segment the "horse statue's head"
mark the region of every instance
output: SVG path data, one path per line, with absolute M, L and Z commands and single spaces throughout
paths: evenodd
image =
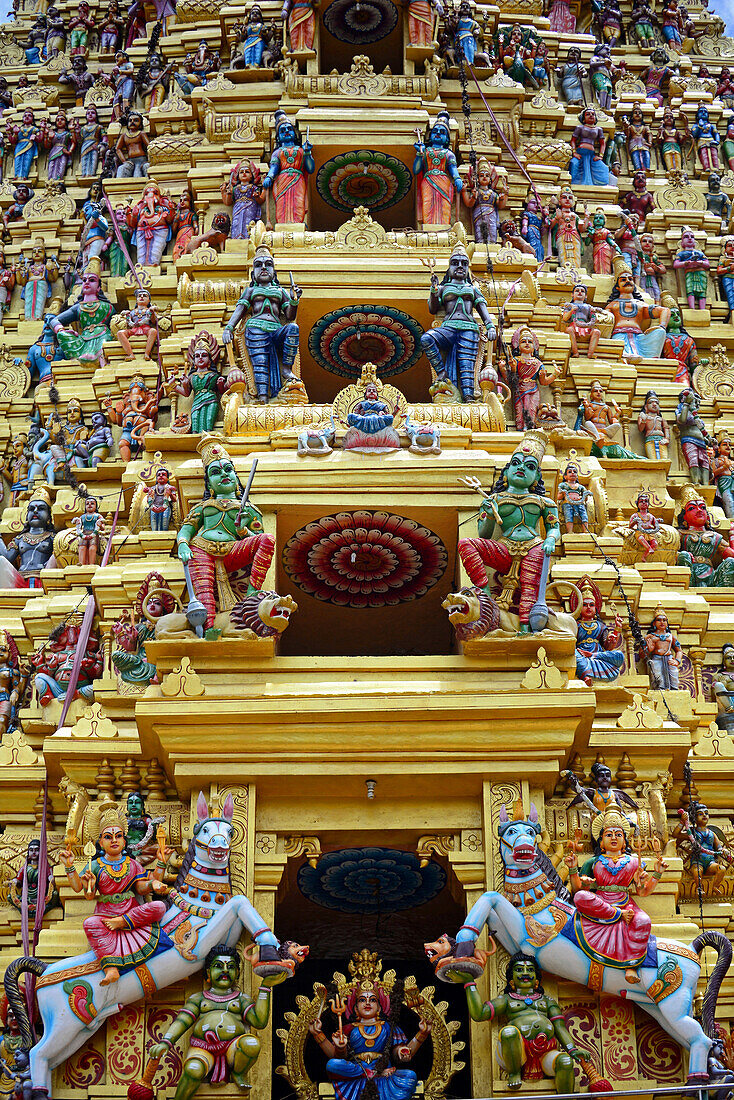
M 504 805 L 501 806 L 499 815 L 500 823 L 498 831 L 501 857 L 506 868 L 517 870 L 530 870 L 535 862 L 537 850 L 537 840 L 542 830 L 535 807 L 532 803 L 527 820 L 519 816 L 520 810 L 516 807 L 514 816 L 510 818 Z
M 230 855 L 232 836 L 232 821 L 234 810 L 234 802 L 232 796 L 228 795 L 222 808 L 221 816 L 216 817 L 210 816 L 207 802 L 204 794 L 200 792 L 197 803 L 197 813 L 198 821 L 193 830 L 193 841 L 196 859 L 200 864 L 214 868 L 222 868 L 228 864 Z

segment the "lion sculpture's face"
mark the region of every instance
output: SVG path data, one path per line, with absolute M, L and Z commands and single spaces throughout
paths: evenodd
M 451 955 L 454 951 L 454 947 L 451 942 L 447 934 L 442 934 L 436 941 L 424 943 L 424 951 L 428 959 L 434 963 L 441 959 Z
M 259 591 L 250 594 L 230 611 L 231 620 L 239 630 L 251 630 L 257 637 L 266 638 L 281 634 L 288 625 L 292 614 L 299 608 L 291 596 L 282 596 L 277 593 Z
M 450 621 L 456 632 L 457 638 L 461 642 L 485 636 L 488 632 L 497 628 L 499 624 L 499 612 L 497 606 L 490 596 L 477 588 L 464 587 L 457 592 L 448 594 L 441 606 L 448 611 Z

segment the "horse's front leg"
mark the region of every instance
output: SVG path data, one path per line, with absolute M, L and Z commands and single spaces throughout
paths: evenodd
M 515 941 L 520 942 L 525 936 L 524 922 L 522 916 L 502 895 L 495 891 L 486 891 L 471 908 L 464 923 L 457 934 L 456 955 L 473 954 L 474 945 L 484 926 L 490 924 L 489 933 L 497 932 L 500 925 Z

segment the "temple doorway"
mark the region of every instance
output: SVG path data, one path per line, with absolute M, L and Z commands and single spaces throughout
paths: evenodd
M 277 926 L 297 941 L 310 944 L 310 956 L 292 979 L 275 988 L 273 1004 L 273 1068 L 283 1064 L 284 1044 L 274 1033 L 289 1026 L 285 1014 L 298 1011 L 296 997 L 314 998 L 314 982 L 332 989 L 335 971 L 349 977 L 349 964 L 354 954 L 366 950 L 378 956 L 383 977 L 392 969 L 401 981 L 413 976 L 419 989 L 438 983 L 423 953 L 423 943 L 437 938 L 444 930 L 459 928 L 465 914 L 464 893 L 446 861 L 432 858 L 423 869 L 415 852 L 381 845 L 337 848 L 322 855 L 315 868 L 290 860 L 281 882 L 276 911 Z M 452 1077 L 447 1096 L 471 1095 L 468 1016 L 463 990 L 439 983 L 434 1001 L 448 1001 L 447 1019 L 460 1022 L 453 1039 L 465 1042 L 465 1048 L 456 1056 L 466 1065 Z M 306 1075 L 332 1093 L 325 1070 L 325 1057 L 311 1036 L 307 1037 L 303 1052 Z M 431 1040 L 425 1042 L 408 1065 L 419 1076 L 418 1092 L 431 1071 L 433 1052 Z M 294 1087 L 283 1076 L 274 1072 L 272 1100 L 285 1100 L 294 1096 Z M 410 1040 L 417 1031 L 417 1014 L 403 1007 L 398 1023 Z M 321 1020 L 327 1038 L 337 1029 L 337 1018 L 327 1007 Z

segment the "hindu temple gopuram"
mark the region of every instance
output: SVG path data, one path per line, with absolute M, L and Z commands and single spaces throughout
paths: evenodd
M 230 1100 L 478 1100 L 498 1095 L 657 1094 L 729 1100 L 734 1094 L 734 40 L 705 0 L 140 0 L 16 0 L 0 44 L 0 1100 Z

